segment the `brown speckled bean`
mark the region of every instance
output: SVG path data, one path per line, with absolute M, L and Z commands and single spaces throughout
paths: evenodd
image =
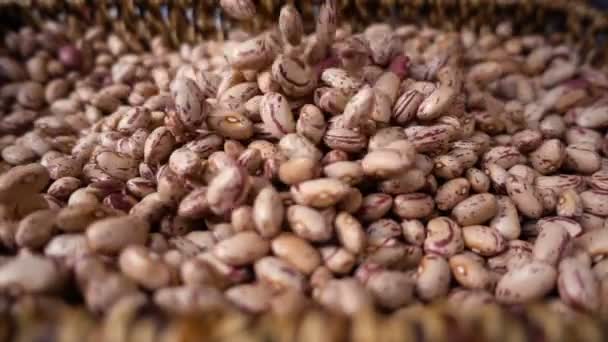
M 21 198 L 32 194 L 41 192 L 45 188 L 49 181 L 49 175 L 47 170 L 39 164 L 34 163 L 20 166 L 13 167 L 8 171 L 0 175 L 0 202 L 13 201 L 17 198 Z
M 351 153 L 363 151 L 367 144 L 367 137 L 358 130 L 354 130 L 341 127 L 330 127 L 327 130 L 323 138 L 324 143 L 331 148 Z
M 233 303 L 239 308 L 251 313 L 260 313 L 268 310 L 272 296 L 271 288 L 263 284 L 258 284 L 254 283 L 252 284 L 243 284 L 234 286 L 226 290 L 225 294 L 227 299 Z
M 165 127 L 161 126 L 152 131 L 146 140 L 144 148 L 144 161 L 149 164 L 156 165 L 165 161 L 171 153 L 175 143 L 175 139 L 172 133 Z
M 514 175 L 509 175 L 506 180 L 505 185 L 508 194 L 516 206 L 520 213 L 529 218 L 539 218 L 543 212 L 543 203 L 537 191 L 532 184 L 527 183 L 524 179 Z
M 480 170 L 475 168 L 469 168 L 466 172 L 466 177 L 470 184 L 471 189 L 477 193 L 481 193 L 488 192 L 490 188 L 490 180 L 487 175 Z
M 411 302 L 414 298 L 415 283 L 413 278 L 408 273 L 404 272 L 384 270 L 380 270 L 372 273 L 365 283 L 366 288 L 370 291 L 376 303 L 382 307 L 390 309 L 396 309 L 404 306 Z
M 265 125 L 275 137 L 280 138 L 286 134 L 295 132 L 295 122 L 291 110 L 287 101 L 284 96 L 278 93 L 266 93 L 264 96 L 260 104 L 260 115 Z
M 608 199 L 608 192 L 603 191 L 599 190 L 589 190 L 583 192 L 579 194 L 582 204 L 584 211 L 592 214 L 604 217 L 604 216 L 608 216 L 608 202 L 606 202 Z
M 449 258 L 449 266 L 456 281 L 462 286 L 468 289 L 473 289 L 492 290 L 495 284 L 495 280 L 490 271 L 485 267 L 483 258 L 480 260 L 477 255 L 468 253 L 460 253 Z
M 44 249 L 44 254 L 47 256 L 65 260 L 69 264 L 77 263 L 76 261 L 91 253 L 87 243 L 84 234 L 61 234 L 53 237 L 46 245 Z
M 292 5 L 284 5 L 281 9 L 279 17 L 279 28 L 284 38 L 288 42 L 293 45 L 298 45 L 300 42 L 304 31 L 303 26 L 302 19 L 297 9 Z
M 61 200 L 65 200 L 76 190 L 81 187 L 81 182 L 78 178 L 68 176 L 57 179 L 53 182 L 49 187 L 47 191 L 48 194 L 56 198 Z
M 583 211 L 583 206 L 582 201 L 579 195 L 574 189 L 569 189 L 562 192 L 559 196 L 558 201 L 556 207 L 556 212 L 558 216 L 569 217 L 577 217 L 582 215 Z
M 577 237 L 581 235 L 584 231 L 584 230 L 580 223 L 570 218 L 555 216 L 547 217 L 538 220 L 536 223 L 540 230 L 542 230 L 545 224 L 552 222 L 552 223 L 556 223 L 562 226 L 567 231 L 571 238 Z
M 559 274 L 557 282 L 559 295 L 564 302 L 573 307 L 581 309 L 590 312 L 596 312 L 599 308 L 602 302 L 597 300 L 600 296 L 600 284 L 594 273 L 589 266 L 573 258 L 566 258 L 559 263 Z
M 549 264 L 556 265 L 562 256 L 570 237 L 568 231 L 561 225 L 550 221 L 543 223 L 541 231 L 534 244 L 533 255 L 535 259 L 545 262 Z
M 358 216 L 361 220 L 366 221 L 371 221 L 376 220 L 384 216 L 391 208 L 393 204 L 393 199 L 390 195 L 381 193 L 373 193 L 363 197 L 361 207 L 358 212 Z
M 450 267 L 448 263 L 444 258 L 437 255 L 430 254 L 423 257 L 418 268 L 416 282 L 416 294 L 422 299 L 428 301 L 439 298 L 447 295 L 451 278 Z
M 543 174 L 548 174 L 554 172 L 560 168 L 566 157 L 565 146 L 560 140 L 554 139 L 544 141 L 536 150 L 531 152 L 529 156 L 531 165 L 538 171 Z
M 401 229 L 398 223 L 391 219 L 384 218 L 373 222 L 368 226 L 366 230 L 367 240 L 367 244 L 374 247 L 380 247 L 388 243 L 401 235 Z
M 449 218 L 445 217 L 438 217 L 428 221 L 426 228 L 426 237 L 423 244 L 425 252 L 432 253 L 448 257 L 460 252 L 464 249 L 464 242 L 462 234 L 462 230 L 458 224 Z
M 385 147 L 394 141 L 400 140 L 407 139 L 407 136 L 403 130 L 399 127 L 386 127 L 378 130 L 374 135 L 370 137 L 368 149 L 370 151 Z
M 323 169 L 323 173 L 328 177 L 337 179 L 349 185 L 355 185 L 359 183 L 363 180 L 364 176 L 364 170 L 361 164 L 357 162 L 351 161 L 338 161 L 333 163 L 327 164 Z
M 585 232 L 587 232 L 600 229 L 604 227 L 605 223 L 605 219 L 602 217 L 595 215 L 587 213 L 583 213 L 577 220 Z
M 479 225 L 474 225 L 472 226 L 467 226 L 462 228 L 462 234 L 465 246 L 465 247 L 470 249 L 477 254 L 484 256 L 493 256 L 501 252 L 506 248 L 506 244 L 505 240 L 496 229 L 490 227 Z
M 473 195 L 457 204 L 452 210 L 452 215 L 459 224 L 464 226 L 481 224 L 489 220 L 495 216 L 497 212 L 497 208 L 496 197 L 489 193 L 478 194 Z
M 270 186 L 262 189 L 256 197 L 253 206 L 253 218 L 255 223 L 255 227 L 262 237 L 269 238 L 275 236 L 280 232 L 284 217 L 285 211 L 283 203 L 278 193 L 274 187 Z
M 361 88 L 362 81 L 359 79 L 351 75 L 345 70 L 337 68 L 329 68 L 325 69 L 321 75 L 321 80 L 325 83 L 331 87 L 339 89 L 347 93 L 353 93 L 357 89 Z
M 316 179 L 305 181 L 295 185 L 291 186 L 291 192 L 295 202 L 302 205 L 309 205 L 318 208 L 325 208 L 334 205 L 338 202 L 348 193 L 349 189 L 348 185 L 336 179 L 328 178 L 319 178 Z
M 406 220 L 401 221 L 401 225 L 403 236 L 405 241 L 413 245 L 422 246 L 426 238 L 426 230 L 424 224 L 419 220 L 414 219 L 412 220 Z
M 12 287 L 17 286 L 25 293 L 41 293 L 60 289 L 62 287 L 63 277 L 58 266 L 49 258 L 30 253 L 22 253 L 17 256 L 6 261 L 0 268 L 0 288 L 6 289 Z
M 313 143 L 318 144 L 321 140 L 324 134 L 326 127 L 325 119 L 322 112 L 315 106 L 311 104 L 306 104 L 300 109 L 300 113 L 296 123 L 296 132 L 301 135 L 311 140 Z
M 210 209 L 217 214 L 227 213 L 231 209 L 242 203 L 246 197 L 250 187 L 250 182 L 249 177 L 243 168 L 234 166 L 224 169 L 215 177 L 211 181 L 207 190 L 207 199 Z
M 268 256 L 257 260 L 254 265 L 255 274 L 260 281 L 268 284 L 272 289 L 279 290 L 287 288 L 293 288 L 302 291 L 305 289 L 306 285 L 305 276 L 292 266 L 285 261 L 276 257 Z
M 283 233 L 272 240 L 271 245 L 273 254 L 282 259 L 285 260 L 301 272 L 308 275 L 312 273 L 321 263 L 321 256 L 317 250 L 308 242 L 304 239 L 289 233 Z
M 286 218 L 292 231 L 299 236 L 311 241 L 326 241 L 330 239 L 333 234 L 333 225 L 324 218 L 321 212 L 310 207 L 302 205 L 293 205 L 288 208 L 286 212 Z
M 507 304 L 513 304 L 524 303 L 539 299 L 551 291 L 555 286 L 557 278 L 557 272 L 555 267 L 540 261 L 533 261 L 519 267 L 508 271 L 497 283 L 495 294 L 498 301 Z
M 415 192 L 419 190 L 425 186 L 426 182 L 426 175 L 422 170 L 418 169 L 411 169 L 398 176 L 385 180 L 380 183 L 379 188 L 382 192 L 393 195 L 404 194 Z
M 508 171 L 501 167 L 496 164 L 487 164 L 486 167 L 485 172 L 488 176 L 492 184 L 492 187 L 495 192 L 502 194 L 506 193 L 506 180 L 509 175 Z
M 272 53 L 264 38 L 260 36 L 247 40 L 236 45 L 226 56 L 228 62 L 234 69 L 241 70 L 253 69 L 258 70 L 263 68 L 272 62 Z M 218 86 L 218 94 L 221 94 L 223 87 Z
M 490 222 L 490 227 L 496 230 L 507 240 L 513 240 L 519 238 L 521 231 L 521 227 L 516 206 L 510 198 L 506 196 L 497 196 L 497 214 Z
M 321 304 L 331 310 L 337 311 L 347 315 L 351 315 L 359 311 L 363 308 L 368 306 L 372 303 L 372 299 L 365 289 L 356 279 L 350 278 L 343 278 L 341 279 L 331 280 L 324 286 L 320 288 L 316 298 Z
M 324 87 L 320 87 L 315 90 L 314 95 L 314 102 L 316 106 L 320 109 L 333 115 L 340 115 L 344 110 L 349 98 L 342 90 L 335 88 Z
M 280 139 L 278 147 L 280 152 L 286 157 L 290 159 L 292 158 L 305 157 L 317 161 L 321 159 L 322 154 L 312 142 L 305 137 L 302 136 L 295 133 L 290 133 L 292 134 L 287 134 Z
M 375 99 L 374 91 L 370 86 L 365 85 L 352 97 L 346 105 L 343 113 L 344 119 L 344 124 L 346 128 L 357 128 L 361 126 L 363 119 L 367 117 L 367 116 L 374 106 L 374 97 Z
M 171 271 L 169 267 L 160 260 L 160 256 L 142 246 L 127 246 L 120 254 L 118 261 L 121 271 L 126 275 L 144 287 L 150 289 L 156 289 L 166 287 L 171 282 Z
M 499 272 L 511 270 L 520 267 L 521 265 L 529 263 L 533 258 L 533 245 L 527 241 L 519 240 L 512 240 L 508 242 L 507 248 L 503 253 L 488 259 L 488 266 L 492 269 Z
M 518 150 L 511 146 L 497 146 L 492 148 L 483 155 L 482 162 L 484 165 L 495 164 L 505 169 L 508 169 L 516 164 L 520 164 L 525 163 L 525 158 Z
M 234 209 L 231 213 L 231 217 L 230 222 L 235 231 L 235 232 L 239 232 L 251 230 L 255 230 L 255 223 L 253 217 L 253 210 L 252 206 L 247 205 L 243 205 Z
M 409 194 L 405 194 L 396 196 L 393 205 L 393 210 L 395 214 L 404 219 L 418 219 L 426 217 L 430 215 L 435 207 L 435 203 L 432 197 L 423 193 L 413 193 Z
M 537 176 L 539 175 L 537 171 L 530 167 L 522 164 L 518 164 L 511 167 L 508 171 L 508 173 L 518 176 L 526 181 L 531 184 L 533 184 Z
M 33 249 L 38 249 L 45 245 L 52 237 L 54 230 L 55 219 L 57 215 L 57 210 L 52 210 L 42 210 L 36 211 L 26 216 L 20 221 L 15 234 L 15 242 L 20 247 L 25 247 Z
M 597 171 L 601 168 L 601 157 L 594 147 L 594 146 L 588 143 L 575 143 L 567 146 L 565 150 L 566 155 L 564 163 L 566 167 L 573 170 L 578 173 L 585 174 L 591 174 Z
M 465 178 L 455 178 L 446 182 L 438 188 L 435 197 L 435 201 L 438 209 L 443 210 L 450 210 L 456 205 L 460 202 L 468 197 L 469 193 L 470 185 L 469 181 Z
M 284 183 L 290 185 L 300 183 L 307 180 L 313 179 L 317 175 L 318 171 L 318 163 L 314 160 L 310 158 L 304 157 L 291 159 L 281 164 L 278 171 L 278 175 L 280 180 Z
M 327 268 L 331 271 L 336 274 L 342 275 L 347 274 L 352 270 L 355 265 L 356 261 L 356 256 L 344 248 L 328 245 L 329 246 L 324 246 L 319 249 L 324 263 Z
M 430 94 L 419 106 L 417 113 L 417 117 L 422 120 L 431 120 L 438 117 L 448 109 L 454 101 L 457 93 L 457 89 L 453 87 L 445 85 L 441 85 Z
M 281 88 L 287 96 L 300 97 L 312 93 L 316 84 L 316 79 L 314 76 L 313 71 L 308 65 L 302 64 L 299 60 L 291 58 L 285 55 L 279 55 L 272 65 L 271 71 L 273 79 L 279 84 Z
M 392 109 L 393 114 L 393 118 L 395 122 L 401 125 L 405 124 L 411 121 L 416 115 L 416 113 L 424 100 L 424 96 L 419 92 L 413 89 L 405 92 L 397 99 Z
M 361 162 L 361 166 L 366 175 L 373 177 L 385 178 L 399 175 L 413 164 L 414 161 L 404 156 L 396 150 L 386 147 L 388 148 L 379 149 L 372 151 L 365 155 Z
M 438 124 L 440 125 L 427 126 L 423 126 L 418 129 L 408 131 L 406 128 L 406 134 L 408 138 L 414 145 L 417 152 L 422 153 L 434 152 L 443 148 L 448 144 L 452 136 L 453 129 L 450 125 Z
M 251 264 L 268 253 L 270 248 L 270 244 L 254 231 L 244 231 L 236 234 L 226 239 L 224 239 L 214 246 L 213 252 L 219 260 L 231 266 L 241 266 Z
M 214 310 L 227 305 L 226 299 L 218 289 L 207 286 L 200 287 L 180 286 L 175 287 L 166 287 L 158 290 L 154 293 L 153 300 L 156 305 L 165 310 L 174 314 L 194 314 Z
M 209 114 L 207 121 L 208 126 L 223 137 L 228 139 L 243 140 L 251 138 L 254 133 L 253 123 L 244 115 L 236 110 L 224 109 L 219 109 Z
M 145 244 L 149 229 L 148 223 L 136 217 L 128 216 L 120 216 L 122 217 L 107 218 L 96 222 L 87 227 L 86 234 L 87 241 L 92 251 L 109 254 L 114 254 L 119 252 L 125 247 L 132 244 Z
M 367 243 L 366 236 L 361 223 L 353 216 L 346 212 L 341 212 L 336 215 L 334 223 L 338 239 L 344 248 L 352 253 L 357 254 L 361 253 L 364 249 Z
M 594 258 L 598 256 L 604 255 L 608 253 L 608 230 L 601 228 L 603 229 L 598 229 L 587 232 L 577 238 L 576 242 L 581 246 Z

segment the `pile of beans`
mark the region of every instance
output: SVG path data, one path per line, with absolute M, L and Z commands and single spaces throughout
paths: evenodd
M 336 0 L 321 4 L 314 32 L 305 35 L 300 14 L 291 4 L 281 9 L 277 27 L 255 35 L 235 28 L 226 41 L 207 41 L 173 50 L 158 37 L 145 49 L 99 26 L 69 39 L 62 23 L 48 22 L 36 30 L 26 27 L 6 35 L 0 50 L 0 247 L 0 293 L 7 298 L 43 294 L 84 302 L 90 311 L 104 313 L 122 298 L 138 297 L 172 313 L 192 313 L 230 306 L 249 312 L 293 312 L 314 304 L 349 315 L 369 305 L 391 312 L 442 299 L 463 309 L 493 302 L 508 305 L 543 300 L 560 312 L 608 313 L 608 186 L 608 73 L 588 64 L 561 34 L 516 36 L 509 22 L 475 31 L 446 32 L 422 26 L 374 24 L 359 34 L 337 21 Z M 250 0 L 221 0 L 224 13 L 240 21 L 252 20 L 257 10 Z

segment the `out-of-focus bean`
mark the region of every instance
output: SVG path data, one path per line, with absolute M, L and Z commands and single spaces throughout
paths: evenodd
M 416 294 L 422 299 L 428 301 L 442 297 L 448 294 L 451 277 L 450 266 L 446 260 L 438 255 L 428 254 L 422 259 L 418 268 L 416 282 Z

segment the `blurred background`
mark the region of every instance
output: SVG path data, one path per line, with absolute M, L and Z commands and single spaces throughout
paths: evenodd
M 594 0 L 592 1 L 596 7 L 604 9 L 608 9 L 608 0 Z

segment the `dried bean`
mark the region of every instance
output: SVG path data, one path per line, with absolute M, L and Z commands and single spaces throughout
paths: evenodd
M 147 238 L 149 227 L 148 223 L 136 217 L 126 216 L 120 216 L 122 217 L 108 218 L 96 222 L 88 226 L 86 232 L 87 241 L 91 249 L 96 252 L 110 254 L 114 254 L 120 252 L 125 247 L 132 244 L 144 244 Z
M 495 294 L 498 301 L 507 304 L 526 303 L 541 298 L 548 293 L 554 288 L 557 277 L 557 270 L 552 266 L 540 261 L 533 261 L 518 268 L 511 269 L 501 278 L 497 284 Z
M 495 216 L 497 212 L 497 203 L 496 198 L 493 194 L 485 193 L 483 194 L 476 194 L 458 203 L 452 210 L 452 215 L 459 224 L 464 226 L 481 224 L 489 220 Z
M 599 308 L 601 302 L 596 299 L 599 297 L 599 282 L 589 266 L 584 264 L 573 258 L 569 258 L 561 261 L 559 265 L 559 274 L 557 282 L 560 296 L 564 302 L 573 307 L 582 309 L 591 312 L 596 312 Z
M 224 239 L 214 246 L 214 254 L 219 260 L 231 266 L 241 266 L 253 263 L 254 262 L 268 253 L 270 246 L 268 242 L 255 232 L 246 232 L 248 231 L 238 233 L 226 239 Z
M 436 255 L 430 254 L 423 257 L 418 268 L 416 282 L 416 292 L 421 299 L 429 301 L 435 299 L 445 296 L 448 292 L 451 278 L 450 271 L 450 267 L 447 261 L 443 258 Z
M 478 225 L 471 226 L 462 227 L 462 234 L 465 246 L 481 256 L 493 256 L 503 251 L 506 247 L 506 243 L 504 239 L 497 230 L 490 227 Z
M 464 249 L 464 242 L 461 228 L 456 222 L 446 217 L 438 217 L 428 221 L 426 228 L 426 237 L 423 245 L 426 252 L 440 255 L 448 257 L 460 252 Z
M 396 196 L 393 205 L 393 211 L 400 217 L 404 219 L 418 219 L 426 217 L 430 215 L 435 207 L 435 203 L 431 196 L 421 193 L 413 193 L 409 194 L 405 194 Z

